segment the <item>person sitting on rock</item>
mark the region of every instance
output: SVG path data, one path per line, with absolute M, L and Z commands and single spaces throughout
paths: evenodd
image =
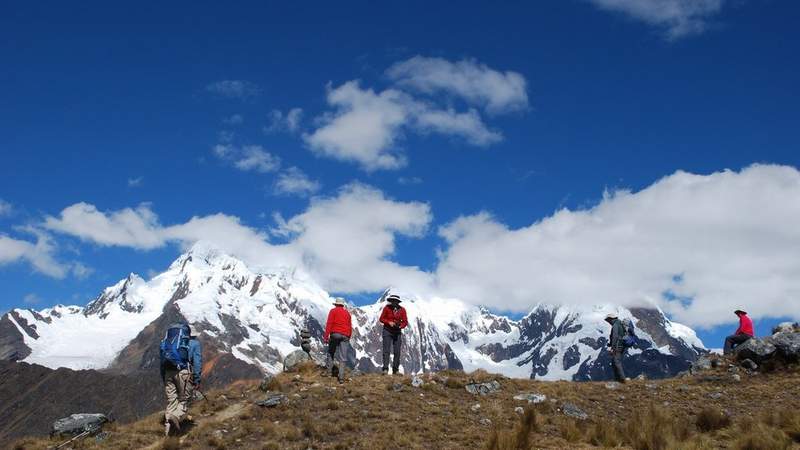
M 609 339 L 609 344 L 612 361 L 612 367 L 615 378 L 618 382 L 623 383 L 629 380 L 625 375 L 622 363 L 622 358 L 625 351 L 624 337 L 626 333 L 625 326 L 615 313 L 609 313 L 604 320 L 612 326 Z
M 746 312 L 738 308 L 734 313 L 739 317 L 739 326 L 734 334 L 726 337 L 724 345 L 723 354 L 728 355 L 732 354 L 734 349 L 745 342 L 754 337 L 754 329 L 752 320 L 748 316 Z
M 345 369 L 348 351 L 348 345 L 352 332 L 352 327 L 351 316 L 345 307 L 343 299 L 337 298 L 334 302 L 334 307 L 330 311 L 327 319 L 325 331 L 323 337 L 323 342 L 328 344 L 327 370 L 329 370 L 332 376 L 338 376 L 339 384 L 344 383 L 345 377 Z
M 393 353 L 392 370 L 393 374 L 399 373 L 401 347 L 402 345 L 402 331 L 408 324 L 407 314 L 405 309 L 399 305 L 401 301 L 400 297 L 396 294 L 392 294 L 387 297 L 388 304 L 384 307 L 379 320 L 383 325 L 382 337 L 383 365 L 382 370 L 383 374 L 388 374 L 388 370 L 390 353 Z

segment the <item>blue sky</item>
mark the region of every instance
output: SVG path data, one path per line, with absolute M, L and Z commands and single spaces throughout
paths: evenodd
M 761 334 L 775 321 L 795 314 L 798 297 L 798 207 L 800 39 L 794 19 L 800 9 L 794 2 L 701 0 L 691 7 L 676 1 L 577 0 L 564 2 L 442 3 L 316 5 L 180 3 L 123 7 L 100 4 L 5 5 L 0 16 L 0 237 L 0 309 L 84 302 L 131 271 L 145 275 L 162 270 L 194 239 L 214 240 L 256 265 L 303 263 L 330 290 L 363 299 L 387 284 L 451 295 L 519 315 L 537 301 L 575 302 L 657 300 L 677 318 L 698 328 L 710 347 L 731 328 L 733 305 L 754 303 Z M 608 238 L 620 229 L 632 230 L 630 237 Z

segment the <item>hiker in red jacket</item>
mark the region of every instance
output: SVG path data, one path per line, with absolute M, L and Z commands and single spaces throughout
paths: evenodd
M 402 331 L 408 324 L 406 312 L 404 308 L 399 305 L 401 301 L 399 296 L 395 294 L 391 294 L 386 298 L 389 304 L 384 307 L 379 320 L 383 325 L 382 339 L 383 349 L 383 365 L 382 370 L 383 374 L 388 374 L 390 351 L 394 354 L 392 369 L 393 374 L 399 374 L 401 344 L 402 346 Z
M 345 368 L 347 359 L 349 339 L 352 333 L 351 315 L 345 307 L 345 303 L 342 299 L 338 298 L 334 302 L 334 308 L 330 310 L 327 320 L 325 331 L 323 337 L 323 342 L 328 343 L 328 347 L 327 370 L 330 370 L 331 376 L 338 376 L 339 384 L 344 383 Z M 334 366 L 334 359 L 336 363 Z
M 746 312 L 738 308 L 734 313 L 739 317 L 739 327 L 733 335 L 726 337 L 724 347 L 723 353 L 727 355 L 731 354 L 735 348 L 754 337 L 753 321 L 748 317 Z

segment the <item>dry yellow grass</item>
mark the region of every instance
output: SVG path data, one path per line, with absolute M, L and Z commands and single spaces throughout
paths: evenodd
M 622 448 L 659 450 L 731 448 L 768 450 L 790 448 L 800 440 L 800 415 L 797 411 L 800 375 L 796 370 L 743 378 L 735 383 L 725 371 L 709 372 L 702 377 L 656 381 L 635 381 L 611 390 L 602 383 L 543 382 L 499 377 L 482 371 L 468 374 L 452 370 L 424 377 L 427 384 L 421 388 L 411 387 L 410 378 L 363 375 L 341 386 L 332 378 L 322 378 L 316 369 L 306 368 L 298 374 L 280 374 L 269 387 L 286 394 L 290 402 L 274 408 L 262 408 L 252 404 L 265 396 L 253 383 L 208 393 L 208 401 L 194 404 L 191 411 L 195 418 L 195 426 L 185 429 L 181 436 L 164 440 L 160 413 L 133 424 L 114 424 L 107 428 L 110 437 L 99 443 L 90 438 L 75 444 L 74 449 L 309 449 L 460 449 L 525 450 L 536 448 Z M 466 382 L 500 379 L 502 391 L 485 396 L 473 396 L 464 389 Z M 564 416 L 560 408 L 564 402 L 572 402 L 589 414 L 586 422 Z M 52 447 L 56 441 L 45 439 L 18 440 L 14 448 L 35 450 Z M 545 393 L 549 401 L 530 406 L 511 397 L 521 392 Z M 526 407 L 522 415 L 514 411 L 516 406 Z

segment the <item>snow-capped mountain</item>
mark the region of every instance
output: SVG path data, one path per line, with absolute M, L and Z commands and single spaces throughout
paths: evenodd
M 217 375 L 230 380 L 240 375 L 281 370 L 283 356 L 299 347 L 299 330 L 309 328 L 320 351 L 324 323 L 333 298 L 305 274 L 289 269 L 256 273 L 239 260 L 201 242 L 177 259 L 165 272 L 147 281 L 133 274 L 110 287 L 84 307 L 61 305 L 39 311 L 15 309 L 0 318 L 0 359 L 20 360 L 50 367 L 91 368 L 127 373 L 155 367 L 157 360 L 156 346 L 165 326 L 173 320 L 187 319 L 204 344 L 207 364 L 231 373 Z M 671 322 L 657 309 L 626 309 L 603 304 L 591 308 L 539 305 L 521 320 L 513 320 L 454 299 L 425 298 L 406 293 L 404 304 L 411 324 L 404 335 L 403 371 L 408 372 L 432 371 L 453 368 L 472 370 L 480 368 L 514 377 L 581 380 L 605 378 L 611 375 L 606 347 L 609 327 L 602 319 L 612 310 L 636 323 L 640 344 L 630 350 L 625 363 L 630 375 L 668 376 L 686 368 L 705 347 L 690 328 Z M 350 308 L 354 321 L 350 362 L 365 372 L 381 366 L 379 315 L 384 304 L 378 303 Z

